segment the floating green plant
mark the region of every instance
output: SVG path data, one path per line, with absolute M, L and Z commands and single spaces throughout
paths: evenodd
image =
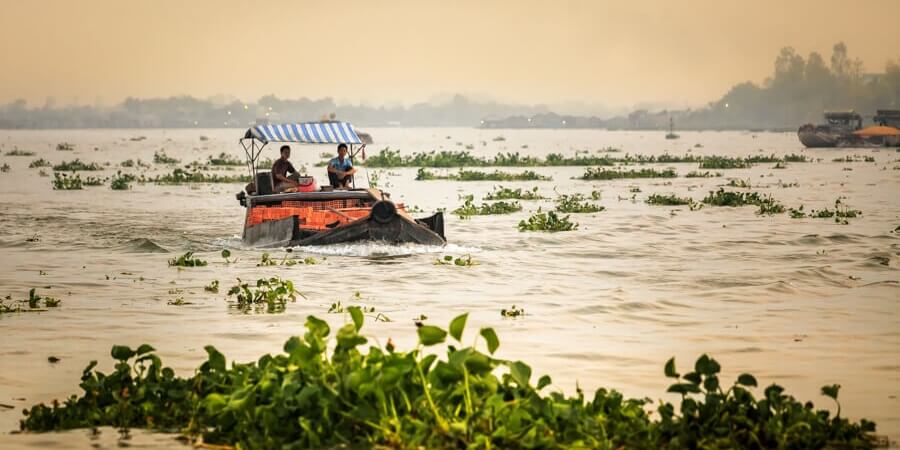
M 13 148 L 15 149 L 9 151 L 4 154 L 6 156 L 33 156 L 37 153 L 31 151 L 27 151 L 18 149 L 19 148 Z
M 723 206 L 734 207 L 748 205 L 752 205 L 760 207 L 758 214 L 773 214 L 785 212 L 785 208 L 770 196 L 760 194 L 756 192 L 730 192 L 721 188 L 717 191 L 710 191 L 709 195 L 702 200 L 702 203 L 714 206 Z
M 131 174 L 123 174 L 119 170 L 112 178 L 110 184 L 110 188 L 113 190 L 127 190 L 131 189 L 131 183 L 135 181 L 136 177 Z
M 76 158 L 75 160 L 68 162 L 64 161 L 61 163 L 53 166 L 53 170 L 58 171 L 98 171 L 104 169 L 98 164 L 93 162 L 91 163 L 87 163 L 83 162 Z
M 507 317 L 511 318 L 520 317 L 525 315 L 525 309 L 516 307 L 516 305 L 512 305 L 510 309 L 501 309 L 500 313 L 502 317 Z
M 57 144 L 56 149 L 58 151 L 73 151 L 75 146 L 74 145 L 69 143 L 64 142 L 62 143 Z
M 756 378 L 743 372 L 728 388 L 719 380 L 721 366 L 706 354 L 697 359 L 692 372 L 680 375 L 671 359 L 662 372 L 673 381 L 667 391 L 680 396 L 679 405 L 661 401 L 654 411 L 650 399 L 631 399 L 603 386 L 587 397 L 579 387 L 571 398 L 558 390 L 543 393 L 552 383 L 551 376 L 535 376 L 528 363 L 495 358 L 500 342 L 493 328 L 481 328 L 471 346 L 463 345 L 468 314 L 455 317 L 447 328 L 417 323 L 418 346 L 403 352 L 390 341 L 384 347 L 371 345 L 361 333 L 366 317 L 360 307 L 345 307 L 350 321 L 333 333 L 327 322 L 309 315 L 305 334 L 287 339 L 280 354 L 266 355 L 248 363 L 230 363 L 215 347 L 206 346 L 207 359 L 186 379 L 164 365 L 152 346 L 113 346 L 110 353 L 115 362 L 112 372 L 100 372 L 94 360 L 83 370 L 80 394 L 50 405 L 38 404 L 26 409 L 19 428 L 28 431 L 49 431 L 106 426 L 180 432 L 208 448 L 340 448 L 519 449 L 594 448 L 599 449 L 780 448 L 784 449 L 831 448 L 865 449 L 873 447 L 875 424 L 865 420 L 854 422 L 837 415 L 796 400 L 777 385 L 770 385 L 758 400 L 749 390 L 758 384 Z M 821 394 L 837 401 L 840 385 L 823 386 Z M 443 358 L 428 349 L 449 341 Z
M 672 169 L 658 170 L 651 168 L 646 168 L 638 170 L 625 170 L 588 167 L 580 178 L 583 180 L 606 180 L 621 179 L 644 178 L 673 178 L 677 177 L 677 173 Z
M 154 152 L 153 162 L 156 164 L 162 164 L 171 165 L 180 163 L 180 160 L 173 157 L 168 156 L 164 150 Z
M 250 181 L 249 175 L 230 175 L 206 174 L 199 172 L 192 172 L 179 168 L 175 168 L 171 174 L 158 175 L 151 178 L 142 176 L 137 180 L 142 183 L 149 182 L 160 184 L 169 184 L 174 185 L 192 183 L 245 183 Z
M 234 307 L 244 312 L 248 312 L 253 309 L 260 313 L 264 308 L 266 313 L 279 313 L 284 311 L 288 301 L 295 302 L 298 295 L 304 298 L 303 294 L 296 290 L 292 281 L 284 280 L 279 277 L 257 279 L 255 288 L 246 283 L 242 283 L 240 279 L 237 279 L 237 284 L 228 290 L 228 299 L 234 302 Z
M 213 166 L 242 166 L 246 163 L 238 158 L 227 154 L 222 151 L 217 157 L 209 156 L 208 159 L 208 163 Z
M 483 203 L 479 206 L 474 205 L 473 195 L 467 195 L 463 205 L 451 212 L 461 218 L 467 218 L 476 215 L 493 215 L 514 213 L 522 210 L 522 206 L 517 202 L 510 202 L 500 201 L 492 203 Z
M 853 209 L 842 202 L 846 198 L 840 197 L 835 200 L 833 211 L 827 208 L 817 210 L 813 209 L 806 212 L 803 205 L 796 209 L 790 207 L 789 212 L 790 216 L 795 219 L 806 218 L 834 218 L 836 223 L 847 224 L 849 223 L 847 219 L 856 218 L 863 214 L 860 210 Z
M 485 200 L 539 200 L 546 199 L 538 193 L 538 187 L 536 186 L 529 190 L 524 190 L 521 188 L 514 189 L 506 188 L 502 186 L 498 186 L 484 197 Z
M 469 254 L 467 254 L 459 257 L 454 257 L 451 255 L 446 255 L 442 258 L 435 259 L 434 265 L 448 265 L 468 267 L 478 265 L 480 264 Z
M 445 175 L 438 175 L 424 168 L 419 168 L 416 176 L 416 180 L 444 180 L 467 181 L 520 181 L 551 180 L 550 177 L 544 176 L 531 171 L 526 171 L 519 173 L 510 173 L 498 171 L 490 172 L 484 172 L 460 169 L 458 173 L 452 173 Z
M 11 168 L 8 163 L 3 163 L 1 167 L 0 165 L 0 173 L 6 173 L 10 171 L 11 169 Z
M 539 207 L 538 211 L 527 219 L 519 222 L 518 226 L 519 232 L 528 231 L 534 231 L 557 232 L 577 230 L 578 223 L 571 222 L 568 215 L 560 217 L 553 211 L 543 212 Z
M 261 262 L 257 263 L 257 267 L 266 266 L 271 266 L 278 265 L 278 261 L 275 260 L 271 258 L 269 253 L 265 252 L 261 255 L 260 261 Z
M 704 169 L 725 169 L 748 168 L 751 164 L 747 159 L 741 158 L 736 158 L 724 156 L 705 156 L 700 163 L 699 168 Z
M 175 259 L 171 259 L 167 262 L 169 266 L 182 267 L 197 267 L 206 266 L 207 262 L 198 258 L 195 258 L 193 252 L 189 251 Z
M 36 168 L 51 167 L 52 165 L 50 162 L 42 158 L 39 158 L 39 159 L 31 161 L 30 165 L 29 163 L 29 168 Z
M 669 194 L 665 195 L 661 194 L 652 194 L 644 201 L 648 204 L 655 205 L 675 206 L 690 205 L 694 203 L 693 199 L 689 197 L 679 197 L 674 194 Z
M 209 285 L 204 286 L 204 291 L 212 293 L 218 293 L 219 291 L 220 284 L 219 280 L 213 280 L 213 281 L 208 284 Z
M 720 172 L 714 172 L 706 171 L 702 172 L 698 171 L 691 171 L 684 176 L 687 178 L 704 178 L 721 177 L 724 175 Z
M 605 207 L 594 204 L 587 200 L 584 195 L 577 193 L 569 195 L 563 194 L 558 196 L 556 200 L 556 211 L 562 213 L 595 213 L 605 210 Z
M 52 181 L 53 190 L 79 190 L 83 189 L 83 181 L 78 174 L 74 174 L 70 175 L 63 173 L 54 172 L 54 178 Z

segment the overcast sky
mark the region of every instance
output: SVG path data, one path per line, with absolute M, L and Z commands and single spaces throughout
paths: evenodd
M 828 60 L 833 43 L 844 40 L 851 56 L 861 57 L 868 72 L 881 72 L 887 59 L 900 59 L 900 0 L 782 0 L 472 1 L 369 1 L 91 0 L 0 0 L 0 104 L 22 97 L 40 107 L 51 96 L 60 104 L 113 104 L 128 96 L 153 97 L 186 94 L 201 97 L 223 94 L 251 101 L 267 93 L 287 98 L 331 96 L 341 101 L 374 103 L 399 102 L 407 104 L 457 92 L 509 102 L 538 103 L 580 102 L 621 107 L 647 102 L 677 105 L 700 105 L 721 95 L 737 81 L 761 81 L 771 73 L 775 56 L 782 46 L 793 45 L 802 55 L 818 50 Z

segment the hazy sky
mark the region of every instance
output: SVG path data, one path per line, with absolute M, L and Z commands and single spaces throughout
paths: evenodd
M 0 104 L 20 97 L 39 107 L 51 96 L 60 104 L 113 104 L 127 96 L 152 97 L 186 94 L 202 97 L 224 94 L 252 101 L 268 93 L 287 98 L 331 96 L 342 101 L 375 103 L 424 101 L 439 95 L 458 92 L 518 103 L 555 103 L 573 101 L 624 107 L 646 101 L 696 106 L 719 96 L 738 81 L 761 81 L 771 73 L 775 56 L 782 46 L 791 45 L 804 55 L 815 49 L 828 60 L 833 43 L 845 40 L 851 55 L 862 58 L 868 71 L 882 71 L 886 60 L 900 57 L 900 0 L 787 0 L 457 1 L 372 1 L 84 0 L 0 0 Z

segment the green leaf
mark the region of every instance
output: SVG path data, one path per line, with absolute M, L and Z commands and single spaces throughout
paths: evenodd
M 364 316 L 361 310 L 358 306 L 351 306 L 347 308 L 347 309 L 350 314 L 357 332 L 361 329 L 364 321 Z
M 689 393 L 699 393 L 701 392 L 699 388 L 696 384 L 688 383 L 677 383 L 670 386 L 667 390 L 667 392 L 676 393 L 680 394 L 685 395 Z
M 319 337 L 323 338 L 328 336 L 330 332 L 330 327 L 326 322 L 311 315 L 307 317 L 306 326 L 310 333 Z
M 135 352 L 127 346 L 114 345 L 111 350 L 111 355 L 114 359 L 122 361 L 126 360 L 134 356 Z
M 138 355 L 142 355 L 156 350 L 151 346 L 147 344 L 141 344 L 136 351 L 137 356 Z
M 692 383 L 693 384 L 698 385 L 700 384 L 702 380 L 700 375 L 696 372 L 689 372 L 683 376 L 684 379 Z
M 521 387 L 525 387 L 529 386 L 529 382 L 532 371 L 530 367 L 526 364 L 520 361 L 516 361 L 508 365 L 510 369 L 510 374 L 517 384 Z
M 417 330 L 419 337 L 420 343 L 426 346 L 434 345 L 442 342 L 445 340 L 447 333 L 446 331 L 438 327 L 430 325 L 424 325 L 417 328 Z
M 713 375 L 717 373 L 721 370 L 720 366 L 716 361 L 704 353 L 697 361 L 695 365 L 695 371 L 702 375 Z
M 543 376 L 539 378 L 537 385 L 537 390 L 540 390 L 547 386 L 551 384 L 552 382 L 551 378 L 547 375 L 543 375 Z
M 821 390 L 821 394 L 827 396 L 835 400 L 837 400 L 839 392 L 841 385 L 837 384 L 822 386 Z
M 737 383 L 745 386 L 749 386 L 754 387 L 758 386 L 757 381 L 753 375 L 746 373 L 742 373 L 744 374 L 739 375 L 737 379 Z
M 451 322 L 449 328 L 450 333 L 456 340 L 461 342 L 461 338 L 464 330 L 468 315 L 467 313 L 455 317 Z
M 671 378 L 679 378 L 679 375 L 676 370 L 674 356 L 666 362 L 664 370 L 665 376 Z
M 493 328 L 482 328 L 480 331 L 480 335 L 486 340 L 489 352 L 493 355 L 499 346 L 499 340 Z
M 204 347 L 204 348 L 208 355 L 209 360 L 208 360 L 210 368 L 217 371 L 226 371 L 226 360 L 223 354 L 218 351 L 213 345 L 209 345 Z
M 226 249 L 223 249 L 221 253 L 221 256 L 226 259 L 230 257 L 231 255 L 231 254 L 230 250 Z

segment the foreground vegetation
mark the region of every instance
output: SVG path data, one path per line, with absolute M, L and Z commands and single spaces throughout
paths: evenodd
M 327 322 L 308 316 L 305 335 L 288 338 L 281 354 L 264 355 L 254 362 L 228 364 L 224 355 L 212 346 L 206 346 L 207 360 L 189 377 L 183 378 L 164 365 L 152 346 L 112 346 L 111 355 L 116 362 L 113 372 L 100 373 L 94 360 L 84 370 L 80 387 L 84 393 L 50 405 L 39 404 L 25 410 L 21 430 L 45 431 L 106 426 L 180 432 L 202 441 L 204 446 L 225 445 L 237 448 L 439 448 L 443 449 L 556 448 L 610 449 L 627 448 L 872 448 L 875 424 L 865 420 L 853 422 L 825 410 L 818 410 L 785 394 L 782 387 L 772 384 L 758 397 L 751 392 L 758 382 L 751 374 L 741 374 L 730 387 L 719 380 L 720 364 L 703 354 L 690 372 L 680 375 L 672 358 L 662 372 L 673 381 L 667 391 L 681 396 L 679 404 L 660 401 L 652 415 L 650 399 L 631 399 L 614 390 L 599 387 L 591 397 L 578 388 L 574 397 L 546 389 L 553 381 L 547 374 L 536 379 L 527 363 L 495 358 L 500 341 L 492 328 L 482 328 L 469 346 L 462 345 L 468 314 L 455 317 L 447 330 L 418 322 L 418 345 L 410 351 L 400 351 L 390 342 L 361 351 L 368 339 L 360 334 L 365 313 L 356 306 L 345 308 L 351 320 L 333 335 Z M 426 349 L 443 343 L 452 337 L 444 359 Z M 837 401 L 840 385 L 823 386 L 822 394 Z

